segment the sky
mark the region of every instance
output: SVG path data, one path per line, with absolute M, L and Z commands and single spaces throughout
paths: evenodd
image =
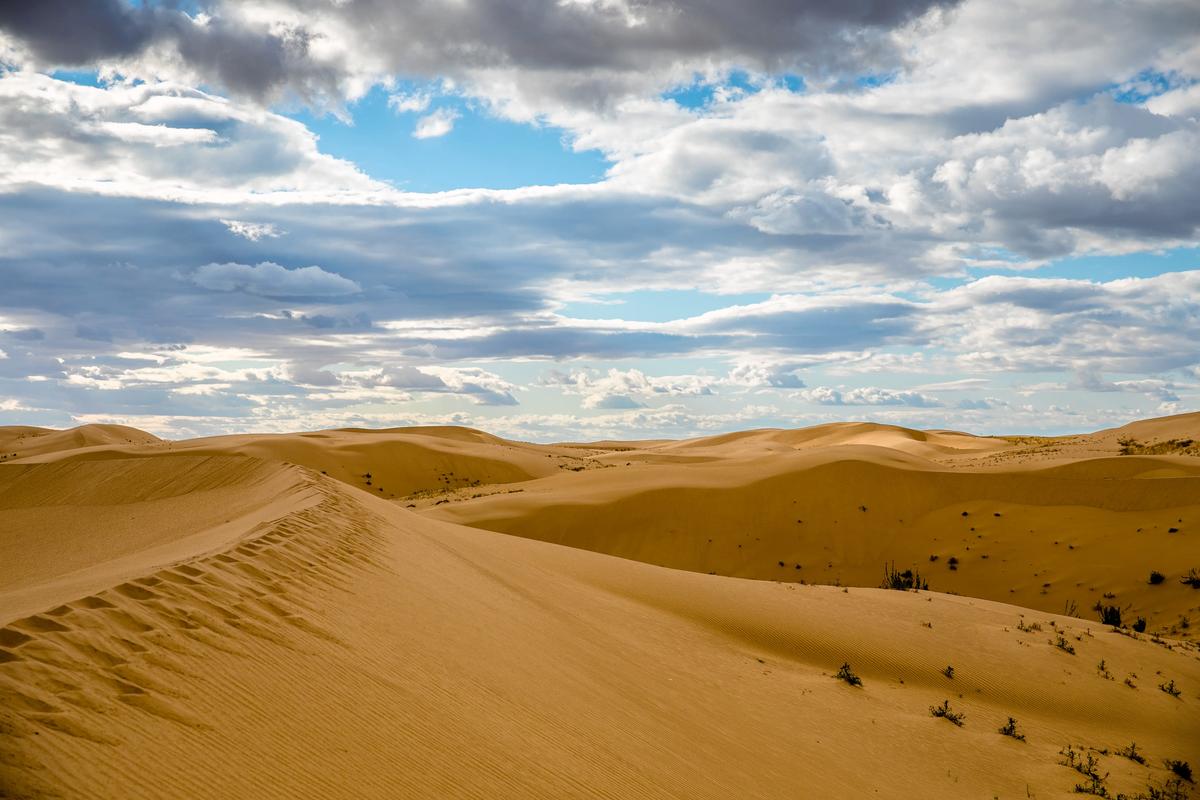
M 1192 0 L 746 0 L 740 3 L 626 0 L 163 0 L 48 0 L 0 4 L 0 423 L 60 427 L 99 422 L 128 424 L 166 436 L 457 423 L 532 441 L 694 436 L 740 429 L 858 420 L 983 433 L 1072 433 L 1200 409 L 1200 6 Z

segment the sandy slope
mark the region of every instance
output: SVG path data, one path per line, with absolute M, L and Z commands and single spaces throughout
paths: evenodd
M 552 475 L 584 461 L 570 449 L 513 442 L 468 428 L 444 426 L 376 430 L 344 429 L 292 434 L 246 434 L 167 442 L 148 436 L 152 441 L 131 443 L 114 441 L 71 449 L 21 450 L 9 463 L 157 456 L 164 453 L 223 456 L 247 456 L 302 465 L 390 499 L 403 499 L 410 495 L 439 496 L 447 491 L 516 482 Z M 7 438 L 0 427 L 0 442 Z
M 153 435 L 131 427 L 116 425 L 86 425 L 66 430 L 58 430 L 27 426 L 0 426 L 0 460 L 4 461 L 94 447 L 154 444 L 162 441 Z
M 1013 441 L 863 424 L 828 425 L 796 431 L 755 431 L 621 451 L 598 449 L 591 455 L 608 469 L 557 475 L 523 484 L 521 493 L 465 498 L 422 509 L 435 518 L 693 571 L 763 579 L 878 586 L 886 563 L 921 571 L 933 589 L 1059 612 L 1072 608 L 1092 619 L 1095 602 L 1121 606 L 1127 619 L 1146 618 L 1151 629 L 1189 638 L 1200 632 L 1200 592 L 1181 584 L 1179 578 L 1200 564 L 1200 458 L 1184 455 L 1119 456 L 1119 439 L 1200 437 L 1200 415 L 1192 414 L 1064 440 Z M 1152 570 L 1168 576 L 1160 585 L 1147 582 Z
M 9 796 L 120 797 L 1001 797 L 1067 797 L 1082 776 L 1058 763 L 1063 745 L 1112 749 L 1135 741 L 1148 758 L 1144 766 L 1114 755 L 1100 756 L 1110 791 L 1134 792 L 1165 779 L 1162 758 L 1200 759 L 1200 661 L 1191 645 L 1123 636 L 1080 621 L 964 597 L 749 581 L 674 570 L 433 521 L 305 468 L 230 457 L 184 465 L 174 457 L 69 461 L 70 472 L 31 476 L 30 466 L 6 466 L 0 505 L 58 512 L 54 502 L 98 503 L 88 486 L 103 485 L 105 503 L 133 511 L 161 504 L 142 519 L 139 545 L 126 545 L 128 532 L 100 527 L 87 533 L 95 547 L 125 548 L 140 568 L 82 592 L 61 582 L 51 530 L 19 543 L 24 572 L 45 587 L 40 612 L 12 614 L 9 590 L 0 589 L 0 785 Z M 195 554 L 164 548 L 188 494 L 227 491 L 221 504 L 261 513 L 251 530 L 197 547 Z M 928 707 L 945 699 L 968 715 L 962 728 L 930 716 Z M 830 677 L 847 660 L 865 683 L 856 689 Z M 1011 714 L 1028 741 L 1006 739 L 996 731 Z M 165 472 L 188 492 L 147 491 Z M 1156 688 L 1170 679 L 1182 690 L 1178 699 Z M 1075 654 L 1056 648 L 1057 625 Z M 64 534 L 83 537 L 73 522 Z

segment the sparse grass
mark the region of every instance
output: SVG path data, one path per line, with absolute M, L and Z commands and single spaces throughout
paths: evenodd
M 1040 623 L 1034 622 L 1026 625 L 1022 620 L 1016 626 L 1019 631 L 1026 632 L 1039 632 L 1043 630 Z
M 932 716 L 945 719 L 959 727 L 963 726 L 965 718 L 965 714 L 951 709 L 949 699 L 945 699 L 940 706 L 930 706 L 930 712 Z
M 1200 589 L 1200 575 L 1196 568 L 1191 568 L 1187 574 L 1181 577 L 1180 582 L 1183 584 L 1195 589 Z
M 860 677 L 855 674 L 850 666 L 848 662 L 843 664 L 836 674 L 836 678 L 843 681 L 852 686 L 862 687 L 863 683 Z
M 1117 800 L 1188 800 L 1190 793 L 1188 789 L 1184 787 L 1182 779 L 1176 777 L 1167 780 L 1161 787 L 1148 786 L 1147 793 L 1128 798 L 1118 796 Z
M 1061 632 L 1057 636 L 1057 640 L 1051 643 L 1059 649 L 1072 655 L 1076 653 L 1075 649 Z
M 1106 661 L 1102 659 L 1097 666 L 1097 672 L 1099 675 L 1107 680 L 1113 680 L 1113 677 L 1107 668 Z
M 885 565 L 885 576 L 880 588 L 906 591 L 911 590 L 928 590 L 928 582 L 922 579 L 918 571 L 907 569 L 901 572 L 896 569 L 894 563 Z
M 1151 444 L 1142 443 L 1132 438 L 1126 438 L 1119 441 L 1121 455 L 1160 455 L 1167 454 L 1200 455 L 1200 443 L 1190 439 L 1172 439 Z
M 1024 734 L 1019 732 L 1017 728 L 1017 722 L 1014 718 L 1010 716 L 1006 724 L 999 729 L 999 733 L 1019 741 L 1025 742 L 1026 738 Z

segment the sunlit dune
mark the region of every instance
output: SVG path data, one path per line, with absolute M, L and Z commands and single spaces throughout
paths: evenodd
M 687 441 L 529 445 L 461 428 L 330 431 L 166 442 L 130 429 L 0 430 L 8 455 L 0 476 L 0 795 L 18 797 L 931 797 L 1070 797 L 1095 774 L 1114 798 L 1169 784 L 1169 760 L 1200 766 L 1200 657 L 1189 618 L 1200 621 L 1200 590 L 1182 581 L 1200 561 L 1200 459 L 1186 454 L 1121 455 L 1121 442 L 1157 443 L 1200 436 L 1200 414 L 1059 440 L 998 438 L 857 424 L 740 433 Z M 928 591 L 879 589 L 888 567 L 895 578 L 911 569 Z M 1096 605 L 1119 608 L 1122 627 L 1102 623 Z

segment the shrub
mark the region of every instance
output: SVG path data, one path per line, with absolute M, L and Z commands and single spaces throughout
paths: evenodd
M 1113 605 L 1104 605 L 1098 602 L 1094 608 L 1099 614 L 1101 622 L 1106 625 L 1110 625 L 1114 627 L 1121 627 L 1122 621 L 1121 609 L 1117 606 Z
M 1117 751 L 1117 754 L 1133 761 L 1139 764 L 1145 764 L 1145 757 L 1137 751 L 1136 743 L 1131 743 L 1128 747 Z
M 1198 573 L 1196 568 L 1192 568 L 1189 573 L 1180 578 L 1180 582 L 1193 588 L 1200 589 L 1200 575 Z
M 1167 780 L 1161 788 L 1149 785 L 1146 794 L 1137 796 L 1128 800 L 1188 800 L 1189 792 L 1183 785 L 1182 779 L 1177 777 Z
M 1069 642 L 1062 633 L 1059 633 L 1056 641 L 1052 643 L 1058 648 L 1069 654 L 1074 655 L 1076 650 L 1074 648 Z
M 1165 579 L 1164 574 L 1156 570 L 1150 572 L 1148 583 L 1151 585 L 1158 585 L 1163 583 Z
M 1178 777 L 1189 782 L 1193 782 L 1192 771 L 1189 763 L 1185 761 L 1168 759 L 1164 761 L 1164 766 Z
M 952 556 L 948 559 L 947 563 L 950 570 L 957 570 L 959 561 L 956 557 Z
M 1107 777 L 1107 772 L 1103 777 L 1098 773 L 1099 762 L 1091 753 L 1087 753 L 1085 759 L 1068 744 L 1060 753 L 1065 759 L 1059 763 L 1077 771 L 1087 779 L 1086 783 L 1076 785 L 1074 791 L 1083 794 L 1090 794 L 1102 797 L 1109 797 L 1108 791 L 1103 782 Z
M 962 727 L 964 723 L 965 717 L 964 713 L 954 711 L 950 707 L 950 702 L 947 698 L 940 706 L 930 706 L 930 712 L 932 716 L 946 719 L 958 727 Z
M 1169 682 L 1159 684 L 1159 689 L 1173 697 L 1178 698 L 1181 694 L 1181 690 L 1176 686 L 1175 682 L 1172 678 Z
M 955 671 L 953 666 L 948 665 L 946 668 L 941 671 L 944 676 L 953 680 Z
M 862 679 L 854 673 L 847 661 L 842 665 L 835 677 L 847 683 L 852 686 L 862 686 Z
M 1026 741 L 1025 735 L 1017 730 L 1017 723 L 1015 719 L 1010 716 L 1006 724 L 999 729 L 999 733 L 1019 741 Z
M 880 588 L 899 590 L 928 590 L 928 582 L 922 579 L 918 571 L 907 569 L 902 572 L 897 571 L 893 563 L 885 565 L 885 576 Z
M 1140 633 L 1145 631 L 1147 624 L 1146 618 L 1139 616 L 1132 626 L 1133 630 Z

